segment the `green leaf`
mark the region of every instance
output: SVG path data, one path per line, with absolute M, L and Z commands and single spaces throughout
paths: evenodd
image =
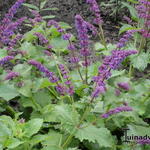
M 128 24 L 122 24 L 124 25 L 120 28 L 119 33 L 120 34 L 121 34 L 129 30 L 137 29 L 137 28 L 132 26 Z
M 40 91 L 36 93 L 35 93 L 33 97 L 36 102 L 42 107 L 46 106 L 46 105 L 50 104 L 51 100 L 51 96 L 44 90 L 42 90 Z
M 40 5 L 40 9 L 43 9 L 47 2 L 47 0 L 43 0 L 45 1 L 42 1 Z
M 20 75 L 24 77 L 25 78 L 29 78 L 31 72 L 32 66 L 27 65 L 29 64 L 23 63 L 25 64 L 16 64 L 18 65 L 14 66 L 13 71 L 20 73 Z
M 18 140 L 20 139 L 12 138 L 10 139 L 8 139 L 7 142 L 7 148 L 11 149 L 15 148 L 21 144 L 25 142 Z
M 68 24 L 64 22 L 59 22 L 60 26 L 64 29 L 71 29 L 72 27 Z
M 69 148 L 66 150 L 79 150 L 81 149 L 75 148 Z
M 36 26 L 30 31 L 24 34 L 24 39 L 29 42 L 31 42 L 36 39 L 36 38 L 34 34 L 34 33 L 38 32 L 43 33 L 44 32 L 43 28 L 43 24 L 39 25 L 41 26 Z
M 64 138 L 61 136 L 63 135 L 58 132 L 51 130 L 50 130 L 47 136 L 49 137 L 44 141 L 43 140 L 42 145 L 51 147 L 52 146 L 56 146 L 61 147 L 62 142 L 62 138 Z
M 79 118 L 80 116 L 76 110 L 75 110 L 73 106 L 65 104 L 61 105 L 57 105 L 55 108 L 55 113 L 56 113 L 58 117 L 57 118 L 60 122 L 61 120 L 62 128 L 62 129 L 69 133 L 73 132 L 72 131 L 75 127 L 76 126 L 77 126 L 79 122 Z
M 27 42 L 25 42 L 22 44 L 20 49 L 26 51 L 28 55 L 32 56 L 36 56 L 37 55 L 37 51 L 35 46 L 31 43 L 26 41 Z
M 35 145 L 48 139 L 49 137 L 49 135 L 47 133 L 46 135 L 44 134 L 45 135 L 39 134 L 34 136 L 33 136 L 31 140 L 31 144 L 34 145 Z
M 63 148 L 56 146 L 47 146 L 42 149 L 40 150 L 63 150 Z
M 29 137 L 30 137 L 34 134 L 35 134 L 39 131 L 42 126 L 43 122 L 43 119 L 33 119 L 29 121 L 25 124 L 25 125 L 23 129 L 24 131 L 24 136 Z
M 43 119 L 37 118 L 33 118 L 35 119 L 32 119 L 25 123 L 25 127 L 24 125 L 23 129 L 25 133 L 25 135 L 28 134 L 30 136 L 38 132 L 42 126 L 43 122 Z
M 59 10 L 59 9 L 55 7 L 53 8 L 47 8 L 40 10 L 42 11 L 55 10 Z
M 57 37 L 52 39 L 51 39 L 50 43 L 53 47 L 55 49 L 58 51 L 65 49 L 67 49 L 68 43 L 69 45 L 68 41 L 63 40 L 61 37 Z
M 108 79 L 115 77 L 120 76 L 124 74 L 125 74 L 125 70 L 117 71 L 119 70 L 115 70 L 111 71 L 112 74 L 110 78 Z
M 24 96 L 29 97 L 31 97 L 32 93 L 31 89 L 32 87 L 32 81 L 30 80 L 24 80 L 23 83 L 24 85 L 23 86 L 19 88 L 18 92 Z
M 82 143 L 84 139 L 85 140 L 89 140 L 88 141 L 93 143 L 98 142 L 98 144 L 102 147 L 112 147 L 113 143 L 113 140 L 109 130 L 105 128 L 96 128 L 95 126 L 86 124 L 83 124 L 77 131 L 75 135 L 75 137 L 79 139 Z
M 132 2 L 134 4 L 138 4 L 138 1 L 136 0 L 127 0 L 128 2 Z
M 0 85 L 0 97 L 2 97 L 4 99 L 8 101 L 18 96 L 19 96 L 19 94 L 16 88 L 12 85 L 6 84 L 7 85 L 2 84 L 4 85 Z
M 150 128 L 149 127 L 139 126 L 132 124 L 133 125 L 128 125 L 129 130 L 128 131 L 128 135 L 132 135 L 141 136 L 150 135 Z
M 103 46 L 102 44 L 98 42 L 96 43 L 95 44 L 95 49 L 96 51 L 101 50 L 105 50 L 104 44 Z
M 140 54 L 136 56 L 135 56 L 131 59 L 131 63 L 132 63 L 134 68 L 136 68 L 141 71 L 145 71 L 144 70 L 147 66 L 149 62 L 150 57 L 149 59 L 150 54 L 148 53 L 144 53 L 144 52 Z
M 46 19 L 51 19 L 56 17 L 54 15 L 50 15 L 48 16 L 44 16 L 41 18 Z
M 39 8 L 36 6 L 31 4 L 25 3 L 23 5 L 29 8 L 39 11 Z
M 3 49 L 0 49 L 0 59 L 5 57 L 6 55 L 7 57 L 7 50 Z
M 123 2 L 122 3 L 123 5 L 129 9 L 132 19 L 136 21 L 138 20 L 138 15 L 136 10 L 133 6 L 128 4 L 129 3 Z

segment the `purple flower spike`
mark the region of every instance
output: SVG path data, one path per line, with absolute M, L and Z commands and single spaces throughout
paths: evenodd
M 102 24 L 103 23 L 102 19 L 100 15 L 100 10 L 98 5 L 96 1 L 97 0 L 86 0 L 87 3 L 90 4 L 90 8 L 93 13 L 94 13 L 95 17 L 94 22 L 97 24 Z
M 79 57 L 71 57 L 70 60 L 71 63 L 75 63 L 75 64 L 79 62 L 80 61 Z
M 2 65 L 7 62 L 15 58 L 12 56 L 7 56 L 1 59 L 0 60 L 0 65 Z
M 127 83 L 125 82 L 121 82 L 117 84 L 119 88 L 123 89 L 127 91 L 129 91 L 130 87 L 131 86 Z
M 50 51 L 46 50 L 44 50 L 44 54 L 48 56 L 51 56 L 52 55 Z
M 118 96 L 120 96 L 121 92 L 119 89 L 116 89 L 115 91 L 115 95 Z
M 132 20 L 127 16 L 123 16 L 123 19 L 129 23 L 130 25 L 132 22 Z
M 150 34 L 149 30 L 150 26 L 150 1 L 148 0 L 139 0 L 139 3 L 136 8 L 138 12 L 139 18 L 142 18 L 144 21 L 144 26 L 142 30 L 141 31 L 141 32 L 143 36 L 143 37 L 148 38 L 150 38 Z
M 65 83 L 67 87 L 66 92 L 70 94 L 68 95 L 72 95 L 74 93 L 74 89 L 72 85 L 70 78 L 69 80 L 69 76 L 68 73 L 70 72 L 68 72 L 63 64 L 59 64 L 59 68 L 64 79 L 65 81 L 66 79 Z
M 28 19 L 33 23 L 31 24 L 35 25 L 40 22 L 42 22 L 43 19 L 42 18 L 38 11 L 32 10 L 32 14 L 34 15 L 34 19 Z
M 65 30 L 61 28 L 61 27 L 58 22 L 54 21 L 55 20 L 50 20 L 47 25 L 50 26 L 54 26 L 57 30 L 58 32 L 63 33 Z
M 8 43 L 9 47 L 10 48 L 14 48 L 16 45 L 18 41 L 22 39 L 23 35 L 18 34 L 17 36 Z
M 101 115 L 102 118 L 107 118 L 112 115 L 122 112 L 130 111 L 134 111 L 133 110 L 131 107 L 127 106 L 120 106 L 122 107 L 118 107 L 114 109 L 109 110 L 107 113 Z
M 70 40 L 71 36 L 71 34 L 67 33 L 62 36 L 63 40 Z
M 47 45 L 49 46 L 46 48 L 51 49 L 54 47 L 52 45 Z
M 65 95 L 66 91 L 66 87 L 61 84 L 58 84 L 56 87 L 57 92 L 61 94 L 61 95 Z
M 117 44 L 117 48 L 119 49 L 125 46 L 125 45 L 129 40 L 132 36 L 133 34 L 134 33 L 140 31 L 138 30 L 131 30 L 127 31 L 119 41 Z
M 94 90 L 92 94 L 92 98 L 93 100 L 96 96 L 97 98 L 100 93 L 101 95 L 101 91 L 99 89 L 102 85 L 103 89 L 107 89 L 105 87 L 105 83 L 104 81 L 108 79 L 111 75 L 111 69 L 113 70 L 117 69 L 122 61 L 128 56 L 134 54 L 138 53 L 137 52 L 136 50 L 113 50 L 111 56 L 106 56 L 103 62 L 103 63 L 99 68 L 99 70 L 98 75 L 93 78 L 93 80 L 96 84 L 96 88 Z
M 40 71 L 44 73 L 46 77 L 51 81 L 49 82 L 56 83 L 59 79 L 53 74 L 55 73 L 51 72 L 44 66 L 40 63 L 34 60 L 29 60 L 28 62 L 29 64 L 34 66 Z
M 78 34 L 78 36 L 80 43 L 81 50 L 80 53 L 82 57 L 83 55 L 85 59 L 83 65 L 84 66 L 86 67 L 90 65 L 90 63 L 87 56 L 90 56 L 89 46 L 90 42 L 89 44 L 89 38 L 87 32 L 88 34 L 88 28 L 86 23 L 80 15 L 76 15 L 75 18 L 75 23 Z
M 38 33 L 34 33 L 35 36 L 37 36 L 42 44 L 47 44 L 49 42 L 42 34 L 37 32 Z
M 69 50 L 74 51 L 76 49 L 74 45 L 73 44 L 69 44 L 68 47 Z
M 148 144 L 149 146 L 150 142 L 150 139 L 139 139 L 141 140 L 137 140 L 136 143 L 139 144 L 144 145 Z
M 17 10 L 22 4 L 25 0 L 17 0 L 17 2 L 9 9 L 8 13 L 7 13 L 2 21 L 2 23 L 6 25 L 10 23 L 17 11 Z
M 92 98 L 98 97 L 100 95 L 98 94 L 102 94 L 105 93 L 106 89 L 105 86 L 97 86 L 92 94 Z
M 111 56 L 106 56 L 104 60 L 104 63 L 103 64 L 108 66 L 112 69 L 114 69 L 114 70 L 118 68 L 120 64 L 124 59 L 130 55 L 135 54 L 138 52 L 135 50 L 114 50 L 113 49 L 112 54 Z
M 10 74 L 9 72 L 5 78 L 5 80 L 11 80 L 19 76 L 19 73 L 17 72 L 10 72 Z

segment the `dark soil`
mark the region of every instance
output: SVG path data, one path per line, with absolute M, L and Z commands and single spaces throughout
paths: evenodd
M 60 10 L 45 12 L 48 14 L 55 15 L 57 21 L 61 21 L 66 22 L 74 28 L 72 29 L 73 33 L 75 33 L 74 22 L 74 16 L 77 14 L 79 14 L 83 16 L 86 21 L 92 22 L 93 17 L 92 13 L 89 9 L 89 7 L 87 3 L 86 5 L 86 0 L 48 0 L 46 7 L 50 7 L 51 8 L 56 7 Z M 103 18 L 104 22 L 103 29 L 104 27 L 105 33 L 106 38 L 107 36 L 107 41 L 109 42 L 116 41 L 118 38 L 118 28 L 115 27 L 119 24 L 113 19 L 116 17 L 110 17 L 110 12 L 111 14 L 112 10 L 111 8 L 105 8 L 101 7 L 101 14 Z M 0 21 L 4 15 L 8 10 L 16 1 L 17 0 L 0 0 Z M 19 18 L 23 16 L 30 16 L 30 14 L 27 8 L 25 7 L 23 7 L 19 9 L 17 14 L 14 16 L 17 18 Z M 37 5 L 38 7 L 39 1 L 40 0 L 26 0 L 26 2 Z M 102 1 L 102 0 L 98 0 L 97 1 L 100 5 Z M 103 0 L 106 3 L 110 0 Z

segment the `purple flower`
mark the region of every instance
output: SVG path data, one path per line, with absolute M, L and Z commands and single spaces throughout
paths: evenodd
M 52 55 L 50 51 L 46 50 L 44 50 L 44 54 L 48 56 L 51 56 Z
M 150 38 L 149 28 L 150 26 L 150 1 L 148 0 L 139 0 L 139 3 L 136 8 L 138 12 L 139 17 L 143 19 L 144 21 L 144 26 L 142 30 L 141 31 L 141 32 L 143 36 L 143 37 L 148 38 Z
M 0 31 L 2 33 L 0 33 L 2 37 L 0 39 L 4 44 L 9 44 L 10 41 L 11 43 L 10 37 L 15 34 L 14 32 L 18 27 L 19 26 L 21 25 L 26 18 L 27 17 L 23 17 L 19 19 L 15 22 L 12 22 L 7 25 L 3 30 L 4 31 Z
M 99 68 L 99 70 L 98 75 L 93 78 L 93 80 L 96 84 L 96 88 L 94 90 L 92 94 L 92 99 L 96 97 L 98 97 L 99 94 L 101 94 L 100 90 L 98 90 L 100 85 L 100 87 L 103 86 L 103 89 L 107 89 L 105 87 L 105 83 L 104 81 L 108 79 L 111 75 L 111 69 L 113 69 L 113 70 L 118 68 L 120 64 L 126 57 L 130 55 L 135 54 L 138 52 L 134 50 L 113 50 L 111 56 L 106 56 L 104 60 L 103 59 L 103 63 Z
M 75 44 L 69 44 L 68 47 L 69 50 L 74 51 L 76 49 L 74 45 Z
M 90 56 L 91 54 L 91 53 L 88 48 L 83 48 L 80 50 L 80 54 L 83 56 Z
M 100 15 L 100 10 L 98 5 L 96 1 L 97 0 L 86 0 L 87 3 L 90 4 L 90 8 L 93 13 L 94 13 L 95 17 L 94 22 L 97 24 L 102 24 L 103 23 L 102 19 Z
M 85 68 L 86 67 L 90 64 L 87 57 L 88 56 L 90 55 L 89 46 L 89 40 L 88 36 L 87 32 L 88 34 L 88 29 L 87 25 L 83 19 L 80 15 L 76 15 L 75 18 L 75 23 L 77 31 L 80 44 L 81 49 L 80 53 L 82 57 L 83 55 L 85 59 L 83 65 L 84 63 Z
M 123 18 L 126 22 L 127 20 L 127 23 L 131 24 L 132 22 L 132 20 L 127 16 L 123 16 Z
M 8 43 L 8 44 L 10 48 L 14 48 L 18 41 L 22 39 L 23 35 L 17 34 L 19 35 L 15 35 L 17 36 Z
M 119 49 L 125 46 L 125 45 L 129 40 L 132 36 L 133 34 L 134 33 L 140 30 L 130 30 L 128 31 L 127 31 L 119 41 L 117 44 L 117 48 L 119 48 Z
M 87 33 L 88 32 L 87 27 L 84 20 L 83 19 L 80 15 L 76 15 L 75 18 L 75 23 L 78 34 L 78 37 L 80 41 L 80 46 L 84 48 L 88 47 L 89 45 L 89 39 Z
M 92 94 L 92 98 L 95 98 L 99 96 L 99 94 L 101 94 L 105 93 L 106 89 L 105 86 L 103 86 L 97 85 L 93 93 Z
M 2 65 L 7 62 L 15 58 L 12 56 L 7 56 L 1 59 L 0 60 L 0 65 Z
M 70 40 L 71 36 L 71 34 L 69 33 L 67 33 L 62 36 L 63 40 Z
M 72 63 L 76 63 L 75 64 L 79 62 L 80 61 L 79 57 L 76 57 L 74 56 L 70 58 L 70 62 Z
M 35 36 L 37 36 L 42 44 L 47 44 L 49 42 L 42 34 L 37 32 L 38 33 L 34 33 Z
M 131 107 L 127 106 L 121 106 L 119 107 L 118 107 L 114 109 L 109 110 L 108 112 L 101 115 L 102 118 L 107 118 L 112 115 L 122 112 L 127 111 L 133 111 L 133 109 Z
M 7 13 L 2 21 L 2 22 L 4 25 L 8 25 L 11 21 L 16 13 L 18 9 L 22 4 L 25 0 L 17 0 L 17 2 L 9 9 L 8 13 Z
M 53 74 L 55 73 L 51 72 L 44 66 L 40 63 L 34 60 L 29 60 L 28 62 L 29 64 L 34 66 L 40 71 L 44 73 L 46 77 L 51 81 L 49 82 L 56 83 L 59 79 Z
M 146 144 L 150 144 L 150 139 L 140 139 L 136 141 L 137 144 L 146 145 Z
M 54 26 L 57 30 L 58 32 L 63 33 L 65 30 L 61 28 L 61 27 L 58 22 L 54 21 L 55 20 L 50 20 L 47 25 L 50 26 Z
M 66 87 L 63 85 L 59 83 L 56 87 L 57 92 L 61 94 L 61 95 L 65 95 L 66 91 Z
M 135 50 L 114 50 L 113 49 L 112 54 L 111 56 L 106 56 L 104 60 L 104 63 L 102 64 L 109 66 L 109 68 L 113 69 L 117 69 L 122 61 L 127 57 L 130 55 L 135 54 L 138 52 Z
M 121 82 L 117 84 L 119 88 L 123 89 L 127 91 L 129 91 L 130 87 L 131 86 L 127 83 L 125 82 Z
M 34 19 L 28 19 L 35 25 L 43 20 L 41 16 L 38 11 L 32 10 L 32 14 L 34 15 Z
M 17 72 L 10 72 L 10 74 L 9 72 L 5 78 L 5 80 L 11 80 L 19 76 L 19 73 Z
M 85 21 L 85 23 L 87 27 L 88 30 L 93 32 L 91 33 L 95 36 L 98 32 L 96 28 L 91 24 L 90 23 Z
M 115 91 L 115 95 L 118 96 L 120 96 L 121 92 L 119 89 L 116 89 Z
M 47 48 L 51 50 L 53 47 L 52 45 L 48 45 L 48 47 Z
M 71 96 L 74 92 L 74 90 L 72 89 L 74 89 L 72 85 L 70 84 L 72 84 L 70 78 L 69 80 L 69 76 L 68 73 L 70 72 L 68 72 L 63 64 L 59 64 L 59 68 L 64 79 L 66 80 L 65 83 L 68 88 L 66 89 L 67 93 L 69 93 Z

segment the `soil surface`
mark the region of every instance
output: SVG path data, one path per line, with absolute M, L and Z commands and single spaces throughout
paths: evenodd
M 55 11 L 51 11 L 47 12 L 47 14 L 54 15 L 56 16 L 55 20 L 66 22 L 73 27 L 72 32 L 75 33 L 74 22 L 74 18 L 76 14 L 80 14 L 85 20 L 91 22 L 92 24 L 93 16 L 92 12 L 89 10 L 89 6 L 90 5 L 86 4 L 86 0 L 48 0 L 46 6 L 45 5 L 46 9 L 48 7 L 52 8 L 55 7 L 59 9 L 60 10 Z M 118 30 L 117 26 L 118 24 L 116 20 L 113 19 L 116 17 L 111 17 L 110 14 L 111 14 L 113 10 L 111 8 L 107 7 L 108 8 L 103 7 L 99 7 L 101 8 L 101 15 L 104 21 L 103 27 L 105 31 L 105 36 L 107 37 L 107 41 L 109 42 L 116 41 L 118 38 Z M 16 1 L 17 0 L 0 0 L 0 20 L 8 10 Z M 17 14 L 14 16 L 17 18 L 24 16 L 30 16 L 30 14 L 27 8 L 25 7 L 23 7 L 19 9 Z M 38 6 L 39 2 L 39 0 L 26 0 L 27 4 L 28 3 L 34 4 Z M 108 0 L 97 0 L 97 1 L 101 6 L 102 2 L 108 3 L 110 1 Z

